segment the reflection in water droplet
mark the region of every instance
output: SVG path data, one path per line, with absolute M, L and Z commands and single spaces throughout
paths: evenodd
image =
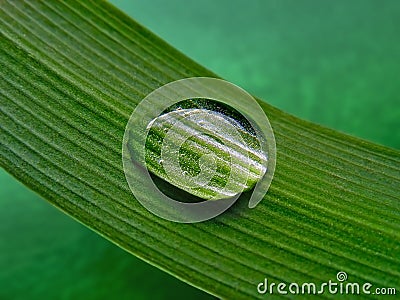
M 207 199 L 221 199 L 231 197 L 252 188 L 262 177 L 266 171 L 265 162 L 267 158 L 265 154 L 260 151 L 260 143 L 257 137 L 252 131 L 248 131 L 244 120 L 239 121 L 220 112 L 206 109 L 190 108 L 178 106 L 173 111 L 167 112 L 152 120 L 148 126 L 154 129 L 150 134 L 157 135 L 157 131 L 160 138 L 157 142 L 162 152 L 157 154 L 153 169 L 162 168 L 162 172 L 169 182 L 197 196 Z

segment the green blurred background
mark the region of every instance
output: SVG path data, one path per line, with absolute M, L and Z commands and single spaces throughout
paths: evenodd
M 362 138 L 395 148 L 400 149 L 400 1 L 357 0 L 347 1 L 308 0 L 244 1 L 221 0 L 183 1 L 172 0 L 132 1 L 110 1 L 186 54 L 228 80 L 278 107 L 295 115 Z M 26 188 L 2 170 L 0 174 L 0 299 L 106 299 L 110 298 L 129 299 L 207 299 L 211 297 L 128 254 L 63 214 Z

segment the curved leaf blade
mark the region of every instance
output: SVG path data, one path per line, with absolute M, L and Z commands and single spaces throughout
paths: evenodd
M 125 181 L 121 161 L 121 143 L 125 125 L 133 108 L 147 93 L 168 82 L 185 77 L 215 75 L 184 56 L 107 3 L 86 1 L 29 1 L 11 1 L 0 4 L 0 65 L 1 133 L 0 162 L 5 169 L 56 206 L 126 250 L 192 284 L 213 294 L 228 298 L 259 298 L 256 285 L 266 277 L 273 282 L 325 281 L 334 278 L 338 271 L 347 271 L 353 281 L 370 282 L 377 286 L 391 286 L 400 289 L 400 201 L 400 152 L 338 133 L 297 119 L 260 101 L 275 131 L 278 153 L 277 169 L 269 193 L 255 210 L 244 209 L 243 200 L 225 214 L 209 222 L 187 225 L 168 222 L 153 216 L 135 201 Z

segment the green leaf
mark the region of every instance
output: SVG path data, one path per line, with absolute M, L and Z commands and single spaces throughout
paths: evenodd
M 275 133 L 277 145 L 277 168 L 269 192 L 255 209 L 248 209 L 244 198 L 227 212 L 213 220 L 196 224 L 178 224 L 161 219 L 146 211 L 133 197 L 125 180 L 121 159 L 121 146 L 125 126 L 134 107 L 151 91 L 169 82 L 186 77 L 215 75 L 178 52 L 106 2 L 78 1 L 28 1 L 10 1 L 0 3 L 0 61 L 1 137 L 0 156 L 1 166 L 63 211 L 126 250 L 191 284 L 220 297 L 232 299 L 266 297 L 257 293 L 257 284 L 267 278 L 271 282 L 319 282 L 334 280 L 338 271 L 347 272 L 350 282 L 370 282 L 376 287 L 400 287 L 400 152 L 361 140 L 297 119 L 263 102 L 259 102 L 269 118 Z M 178 194 L 180 190 L 160 180 L 160 184 Z

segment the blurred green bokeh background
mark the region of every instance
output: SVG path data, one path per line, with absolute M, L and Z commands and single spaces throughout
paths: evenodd
M 400 1 L 356 0 L 317 1 L 313 0 L 240 1 L 224 0 L 182 1 L 172 0 L 132 1 L 112 0 L 114 4 L 186 54 L 228 80 L 284 110 L 298 116 L 380 144 L 400 149 Z M 129 299 L 207 299 L 211 297 L 128 254 L 63 214 L 23 186 L 2 170 L 0 174 L 0 299 L 106 299 L 110 298 Z

